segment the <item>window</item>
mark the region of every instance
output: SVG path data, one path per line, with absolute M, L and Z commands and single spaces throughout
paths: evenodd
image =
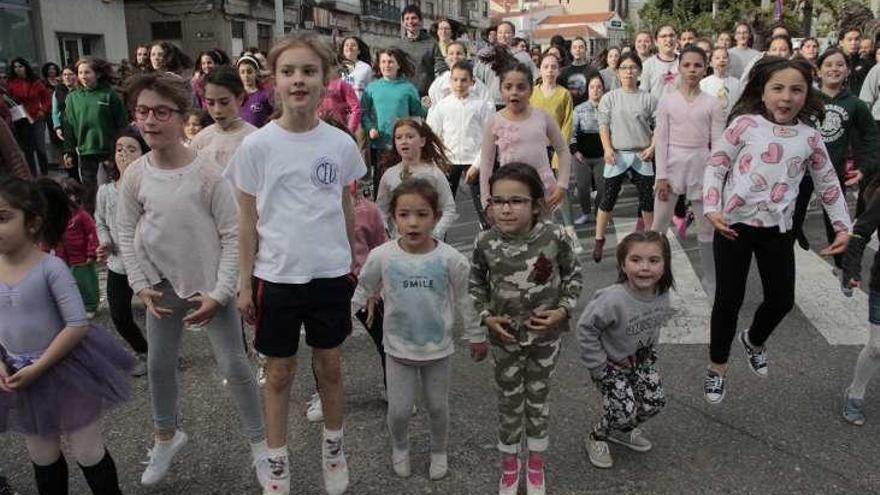
M 257 24 L 258 42 L 258 47 L 263 53 L 268 53 L 271 47 L 273 35 L 272 36 L 273 26 L 266 24 Z
M 34 36 L 35 32 L 31 19 L 31 11 L 28 0 L 14 0 L 10 2 L 0 1 L 0 69 L 4 68 L 5 64 L 13 58 L 20 56 L 33 63 L 37 60 L 35 50 L 36 44 Z
M 232 41 L 231 46 L 232 50 L 232 54 L 236 55 L 240 53 L 244 50 L 245 24 L 243 21 L 231 21 L 230 25 L 231 27 L 231 35 Z
M 81 57 L 90 55 L 105 58 L 103 36 L 99 35 L 89 35 L 58 33 L 57 38 L 59 45 L 59 52 L 62 65 L 72 65 Z
M 179 40 L 183 38 L 182 33 L 182 25 L 180 21 L 162 21 L 151 23 L 151 34 L 153 40 Z

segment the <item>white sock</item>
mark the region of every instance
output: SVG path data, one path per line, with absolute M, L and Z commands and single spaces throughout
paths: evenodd
M 267 448 L 266 455 L 271 458 L 288 457 L 288 449 L 286 445 L 278 448 Z
M 325 458 L 334 458 L 343 454 L 342 445 L 343 433 L 343 429 L 335 430 L 329 430 L 325 428 L 323 430 L 322 453 Z
M 252 456 L 254 459 L 258 459 L 267 454 L 268 448 L 267 440 L 264 439 L 259 442 L 253 443 L 250 444 Z
M 849 397 L 857 399 L 863 399 L 865 394 L 866 388 L 870 380 L 880 367 L 880 325 L 874 324 L 869 324 L 869 339 L 857 358 L 853 379 L 848 392 Z

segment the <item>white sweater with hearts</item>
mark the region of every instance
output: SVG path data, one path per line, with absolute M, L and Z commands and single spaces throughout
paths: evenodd
M 851 231 L 852 227 L 843 192 L 819 131 L 804 124 L 788 125 L 776 124 L 759 115 L 743 115 L 734 119 L 714 146 L 705 171 L 703 186 L 704 213 L 722 212 L 726 221 L 731 225 L 738 223 L 759 227 L 778 227 L 781 233 L 790 230 L 799 186 L 805 172 L 809 172 L 835 231 Z

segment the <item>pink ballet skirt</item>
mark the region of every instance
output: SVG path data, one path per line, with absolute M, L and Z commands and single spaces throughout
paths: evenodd
M 134 359 L 117 341 L 101 328 L 92 325 L 83 339 L 70 353 L 26 388 L 11 393 L 0 391 L 0 432 L 15 431 L 30 435 L 47 436 L 73 432 L 91 424 L 105 411 L 128 400 L 130 396 L 130 380 L 129 373 L 134 364 Z M 2 357 L 8 368 L 20 369 L 39 358 L 39 354 L 35 356 L 10 355 L 0 350 Z

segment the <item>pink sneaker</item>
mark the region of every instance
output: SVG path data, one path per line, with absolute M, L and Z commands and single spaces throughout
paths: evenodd
M 685 217 L 673 216 L 672 222 L 675 226 L 677 231 L 678 236 L 682 239 L 686 237 L 687 225 L 687 221 Z
M 527 495 L 545 495 L 544 459 L 542 455 L 538 453 L 530 453 L 527 463 Z
M 517 455 L 504 455 L 501 462 L 501 470 L 502 472 L 499 484 L 499 495 L 516 495 L 518 491 L 521 463 Z

